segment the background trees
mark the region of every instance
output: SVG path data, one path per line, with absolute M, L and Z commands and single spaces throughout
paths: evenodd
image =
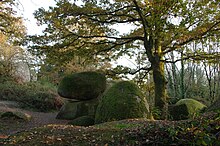
M 16 11 L 14 10 L 17 4 L 16 1 L 12 0 L 2 0 L 0 3 L 0 31 L 1 35 L 4 35 L 8 37 L 8 40 L 6 41 L 10 41 L 12 43 L 18 43 L 25 34 L 25 26 L 23 25 L 23 21 L 21 17 L 16 16 Z
M 100 62 L 104 60 L 115 60 L 125 54 L 134 57 L 141 57 L 138 68 L 134 70 L 128 68 L 122 69 L 123 73 L 130 73 L 134 74 L 141 71 L 148 72 L 152 70 L 155 94 L 155 106 L 161 109 L 165 109 L 167 101 L 166 88 L 167 83 L 165 74 L 164 63 L 174 63 L 182 60 L 182 69 L 184 68 L 184 60 L 202 60 L 205 58 L 211 58 L 219 56 L 217 51 L 210 52 L 198 48 L 190 52 L 188 48 L 192 42 L 199 41 L 198 47 L 205 43 L 203 40 L 212 36 L 218 37 L 220 20 L 219 15 L 219 1 L 178 1 L 174 0 L 168 1 L 163 1 L 157 0 L 153 1 L 131 0 L 117 0 L 113 1 L 103 0 L 98 1 L 84 0 L 80 1 L 58 0 L 56 6 L 46 10 L 42 8 L 35 12 L 35 16 L 40 25 L 47 24 L 44 34 L 39 36 L 30 36 L 29 39 L 32 43 L 32 51 L 41 55 L 45 55 L 48 60 L 53 61 L 58 61 L 63 64 L 71 60 L 75 56 L 80 56 L 92 62 L 96 60 Z M 116 28 L 121 25 L 132 27 L 128 33 L 120 34 Z M 181 73 L 182 82 L 181 83 L 182 98 L 185 88 L 183 83 L 184 75 L 184 69 Z M 173 52 L 174 57 L 170 59 L 166 56 Z M 180 58 L 175 54 L 179 52 L 181 53 Z M 141 52 L 141 56 L 137 54 Z
M 5 78 L 6 77 L 13 77 L 22 75 L 22 73 L 19 74 L 18 67 L 19 63 L 24 62 L 22 63 L 27 62 L 27 57 L 25 56 L 25 52 L 22 48 L 18 46 L 21 41 L 24 37 L 26 32 L 24 26 L 22 22 L 22 18 L 16 16 L 16 11 L 14 11 L 14 9 L 16 5 L 15 1 L 11 0 L 4 0 L 0 2 L 0 75 L 1 79 Z M 20 68 L 20 71 L 24 70 Z M 21 65 L 20 63 L 20 67 L 22 67 Z

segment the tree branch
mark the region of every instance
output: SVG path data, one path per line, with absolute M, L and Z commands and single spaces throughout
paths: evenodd
M 174 61 L 166 60 L 166 59 L 164 60 L 160 60 L 167 63 L 176 63 L 180 61 L 185 60 L 191 59 L 195 61 L 208 60 L 210 60 L 220 58 L 220 52 L 207 53 L 203 52 L 205 53 L 196 54 L 192 53 L 191 54 L 187 54 L 185 53 L 184 55 L 185 57 L 178 59 Z
M 192 41 L 193 41 L 209 37 L 210 35 L 211 37 L 211 34 L 206 36 L 204 36 L 210 32 L 214 32 L 212 30 L 218 25 L 220 24 L 220 21 L 218 21 L 212 25 L 205 31 L 197 35 L 195 35 L 190 37 L 186 40 L 178 43 L 178 42 L 173 45 L 174 46 L 169 48 L 171 49 L 167 49 L 169 50 L 162 52 L 165 54 L 173 51 L 178 48 L 179 48 L 184 45 Z M 215 29 L 213 30 L 218 30 L 219 32 L 219 29 Z M 195 29 L 194 31 L 196 31 Z

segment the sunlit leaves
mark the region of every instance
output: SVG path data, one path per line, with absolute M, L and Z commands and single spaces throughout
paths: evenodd
M 16 12 L 13 10 L 13 6 L 17 5 L 16 4 L 15 1 L 11 0 L 6 0 L 8 1 L 2 0 L 4 1 L 0 1 L 0 33 L 4 34 L 4 35 L 8 36 L 8 40 L 9 42 L 18 43 L 18 41 L 21 41 L 22 37 L 24 37 L 26 29 L 25 28 L 23 24 L 23 22 L 21 18 L 16 16 Z
M 110 60 L 116 60 L 121 56 L 126 55 L 136 57 L 137 52 L 141 52 L 143 61 L 136 62 L 141 66 L 145 66 L 148 57 L 154 60 L 156 55 L 154 54 L 158 52 L 156 42 L 160 41 L 162 46 L 163 55 L 172 51 L 180 49 L 185 45 L 193 41 L 200 40 L 215 35 L 219 30 L 219 5 L 217 1 L 192 1 L 178 0 L 163 1 L 157 0 L 153 1 L 143 0 L 81 0 L 83 1 L 76 0 L 72 1 L 68 0 L 57 0 L 56 7 L 51 7 L 47 10 L 40 8 L 34 14 L 40 25 L 47 25 L 44 31 L 44 35 L 38 36 L 31 36 L 30 39 L 33 42 L 30 44 L 35 52 L 39 52 L 40 55 L 45 54 L 49 59 L 47 60 L 58 62 L 59 59 L 62 64 L 71 61 L 71 56 L 76 55 L 90 59 L 95 56 L 99 55 Z M 118 24 L 122 24 L 126 26 L 132 27 L 131 30 L 123 34 L 118 33 Z M 139 60 L 134 58 L 135 61 Z

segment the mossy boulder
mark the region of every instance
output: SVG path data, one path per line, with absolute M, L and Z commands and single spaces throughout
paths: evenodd
M 88 116 L 83 116 L 78 118 L 77 118 L 69 122 L 68 124 L 76 126 L 89 126 L 94 125 L 94 117 Z
M 174 106 L 174 107 L 169 109 L 169 112 L 170 114 L 173 118 L 173 120 L 181 120 L 191 118 L 193 117 L 203 109 L 206 107 L 205 105 L 198 101 L 193 99 L 187 98 L 186 99 L 182 99 L 177 102 Z M 185 111 L 186 110 L 188 111 Z
M 20 119 L 26 121 L 30 121 L 31 117 L 32 116 L 28 114 L 20 111 L 3 111 L 5 112 L 0 112 L 0 119 L 15 119 L 19 120 Z
M 189 118 L 189 112 L 187 108 L 186 104 L 175 105 L 174 103 L 174 105 L 170 105 L 168 108 L 169 114 L 169 118 L 172 120 L 184 120 Z
M 79 72 L 81 73 L 77 73 L 65 76 L 60 83 L 58 87 L 58 94 L 63 97 L 66 98 L 70 99 L 83 100 L 88 100 L 96 98 L 102 93 L 103 93 L 106 87 L 106 79 L 104 75 L 100 73 L 96 72 Z
M 149 108 L 148 104 L 138 86 L 131 82 L 127 81 L 123 81 L 116 83 L 105 92 L 101 99 L 97 109 L 96 112 L 95 118 L 95 122 L 96 124 L 106 122 L 119 120 L 133 118 L 147 118 L 147 117 L 149 113 Z
M 79 117 L 85 116 L 89 116 L 94 117 L 95 115 L 96 110 L 99 102 L 99 99 L 91 99 L 93 100 L 81 101 L 70 101 L 65 103 L 60 110 L 56 118 L 59 119 L 73 120 Z

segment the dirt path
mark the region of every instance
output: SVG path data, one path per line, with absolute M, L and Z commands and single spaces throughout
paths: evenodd
M 26 121 L 15 119 L 0 119 L 0 135 L 7 135 L 30 129 L 36 127 L 40 127 L 45 125 L 54 124 L 67 124 L 68 122 L 68 120 L 60 120 L 56 119 L 57 112 L 47 113 L 39 112 L 35 112 L 21 109 L 15 106 L 13 106 L 17 104 L 10 105 L 3 103 L 5 102 L 0 102 L 0 111 L 17 111 L 29 114 L 31 116 L 31 120 L 30 121 Z

